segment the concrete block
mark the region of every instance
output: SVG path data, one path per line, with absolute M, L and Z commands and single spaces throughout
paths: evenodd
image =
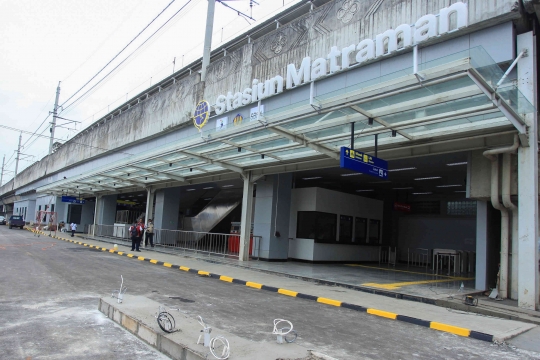
M 109 304 L 105 303 L 107 302 L 100 301 L 100 311 L 107 316 L 108 316 L 109 312 Z
M 149 344 L 155 347 L 157 346 L 157 333 L 151 329 L 139 323 L 139 326 L 137 335 L 143 340 Z
M 129 331 L 135 334 L 137 334 L 138 324 L 139 323 L 135 320 L 124 314 L 122 317 L 122 326 L 123 326 Z
M 172 359 L 177 360 L 186 360 L 185 355 L 185 351 L 184 347 L 164 336 L 161 336 L 161 342 L 159 350 L 166 355 L 170 356 Z
M 121 320 L 122 314 L 118 309 L 114 309 L 113 318 L 113 319 L 116 323 L 121 324 Z
M 109 305 L 108 313 L 108 317 L 111 319 L 113 319 L 114 315 L 115 308 L 114 307 Z
M 185 351 L 185 360 L 199 360 L 206 359 L 206 357 L 200 354 L 195 352 L 192 350 L 188 348 L 186 348 Z M 214 356 L 210 355 L 208 356 L 211 358 Z

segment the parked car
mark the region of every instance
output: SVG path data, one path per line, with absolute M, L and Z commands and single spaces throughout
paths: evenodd
M 6 225 L 6 220 L 4 216 L 0 216 L 0 225 Z
M 9 224 L 9 229 L 11 229 L 14 227 L 18 227 L 21 229 L 23 229 L 25 225 L 25 221 L 24 221 L 22 216 L 14 215 L 12 215 L 9 220 L 8 226 Z

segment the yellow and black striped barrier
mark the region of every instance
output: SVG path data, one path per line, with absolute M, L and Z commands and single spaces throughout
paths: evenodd
M 220 280 L 225 282 L 242 285 L 256 289 L 263 290 L 301 299 L 314 301 L 323 304 L 350 309 L 355 311 L 364 312 L 368 314 L 421 326 L 465 337 L 468 337 L 484 341 L 493 342 L 493 335 L 447 324 L 425 320 L 376 309 L 363 307 L 359 305 L 351 304 L 337 300 L 300 293 L 292 290 L 285 289 L 269 286 L 262 284 L 233 278 L 223 275 L 216 274 L 183 266 L 160 261 L 120 251 L 87 244 L 82 242 L 64 238 L 54 235 L 48 235 L 50 237 L 89 247 L 101 251 L 105 251 L 141 261 L 191 273 Z M 45 232 L 39 231 L 40 234 L 47 235 Z M 32 229 L 31 232 L 37 232 Z

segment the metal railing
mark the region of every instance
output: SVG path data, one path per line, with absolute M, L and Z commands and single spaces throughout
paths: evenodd
M 430 262 L 430 256 L 431 250 L 423 248 L 417 248 L 413 249 L 407 248 L 407 265 L 410 266 L 425 267 L 427 272 Z
M 379 249 L 379 264 L 386 264 L 394 266 L 396 265 L 397 258 L 397 254 L 398 250 L 397 247 L 384 246 L 380 246 Z
M 240 240 L 240 236 L 232 234 L 212 233 L 177 230 L 154 229 L 154 236 L 153 241 L 155 246 L 172 249 L 177 251 L 188 252 L 211 256 L 216 256 L 237 259 L 239 256 Z M 90 235 L 112 238 L 127 242 L 131 242 L 131 237 L 129 233 L 129 229 L 130 225 L 89 225 L 87 232 Z M 251 236 L 249 255 L 253 259 L 259 259 L 261 236 Z M 143 244 L 146 235 L 143 235 Z

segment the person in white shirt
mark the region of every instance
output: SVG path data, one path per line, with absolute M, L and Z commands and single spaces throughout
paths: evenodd
M 71 232 L 72 232 L 71 237 L 74 237 L 74 234 L 77 228 L 77 224 L 73 223 L 70 224 Z

